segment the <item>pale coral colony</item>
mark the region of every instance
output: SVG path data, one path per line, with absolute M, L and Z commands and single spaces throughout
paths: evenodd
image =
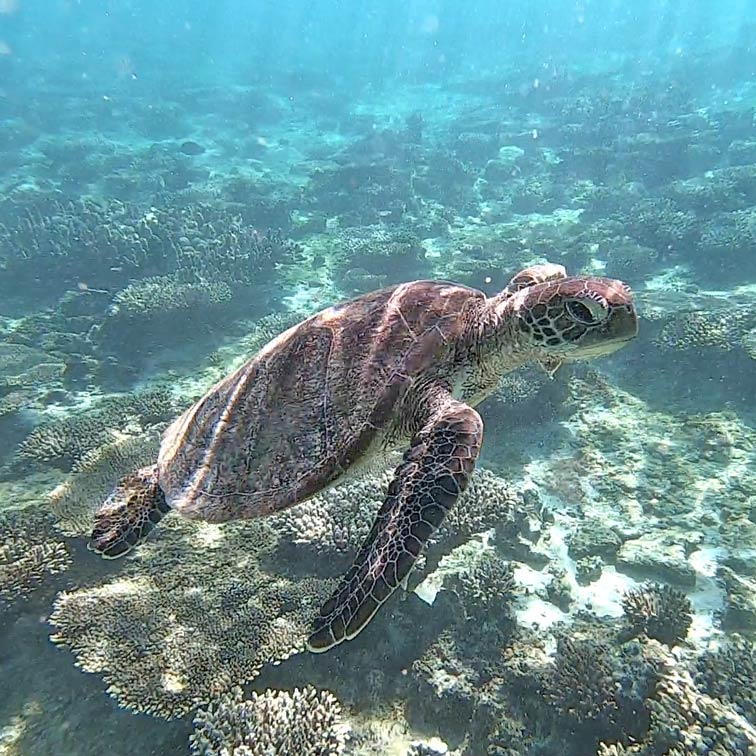
M 155 25 L 133 24 L 134 8 L 55 8 L 46 19 L 24 2 L 0 5 L 0 118 L 0 640 L 0 756 L 157 753 L 214 756 L 621 756 L 736 756 L 756 753 L 756 417 L 753 406 L 756 342 L 756 97 L 746 61 L 753 61 L 753 25 L 724 19 L 726 3 L 679 18 L 680 51 L 658 41 L 639 51 L 634 26 L 659 16 L 605 8 L 602 18 L 536 24 L 540 10 L 473 3 L 465 20 L 448 8 L 430 23 L 388 3 L 384 36 L 349 45 L 326 11 L 297 54 L 228 49 L 225 69 L 194 61 L 200 17 L 167 42 L 165 9 Z M 486 450 L 471 485 L 429 545 L 403 592 L 356 640 L 322 656 L 303 652 L 310 622 L 370 528 L 388 479 L 379 468 L 270 519 L 218 525 L 167 517 L 151 540 L 120 563 L 106 563 L 84 549 L 95 511 L 119 476 L 155 460 L 162 433 L 174 417 L 277 334 L 323 306 L 390 284 L 421 278 L 448 279 L 493 293 L 518 269 L 548 260 L 576 273 L 618 277 L 632 285 L 642 317 L 639 339 L 608 360 L 562 368 L 552 377 L 534 366 L 511 373 L 480 409 L 486 423 Z M 96 29 L 132 45 L 133 56 L 103 55 L 86 35 Z M 86 62 L 56 68 L 73 54 L 50 26 L 71 24 Z M 259 41 L 298 21 L 281 7 L 278 28 L 249 13 Z M 45 55 L 32 56 L 29 28 L 49 37 Z M 696 37 L 707 24 L 731 37 Z M 349 35 L 365 21 L 350 16 Z

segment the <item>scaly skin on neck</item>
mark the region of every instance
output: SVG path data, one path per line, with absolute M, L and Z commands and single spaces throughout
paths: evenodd
M 523 293 L 510 294 L 505 291 L 490 298 L 467 314 L 469 324 L 468 335 L 457 352 L 457 360 L 462 376 L 460 383 L 460 396 L 474 407 L 495 390 L 504 375 L 538 358 L 539 349 L 533 346 L 518 325 L 518 313 L 524 302 Z

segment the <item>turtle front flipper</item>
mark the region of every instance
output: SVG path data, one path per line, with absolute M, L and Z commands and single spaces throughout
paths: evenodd
M 144 540 L 154 527 L 169 510 L 165 497 L 158 483 L 157 465 L 152 465 L 138 470 L 122 478 L 95 515 L 95 523 L 88 548 L 106 558 L 114 559 L 122 556 Z
M 307 643 L 309 651 L 322 652 L 358 634 L 409 573 L 425 545 L 468 484 L 478 456 L 483 436 L 483 423 L 477 412 L 470 407 L 453 399 L 446 391 L 438 390 L 429 404 L 429 419 L 414 438 L 388 489 L 387 495 L 369 534 L 350 569 L 335 592 L 322 608 Z

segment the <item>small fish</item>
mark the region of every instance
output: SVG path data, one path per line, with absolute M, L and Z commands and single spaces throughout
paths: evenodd
M 181 152 L 187 155 L 199 155 L 205 153 L 205 148 L 197 142 L 189 140 L 182 143 L 180 149 Z

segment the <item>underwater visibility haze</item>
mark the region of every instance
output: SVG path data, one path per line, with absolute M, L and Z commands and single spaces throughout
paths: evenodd
M 750 1 L 566 0 L 198 2 L 0 0 L 0 756 L 745 756 L 756 753 L 756 9 Z

